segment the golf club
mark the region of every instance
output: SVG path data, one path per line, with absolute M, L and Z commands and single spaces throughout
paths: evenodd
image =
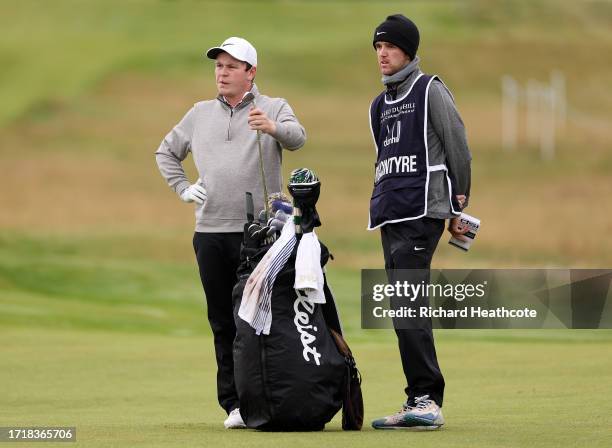
M 261 138 L 260 131 L 256 130 L 258 147 L 260 168 L 261 174 L 264 193 L 264 204 L 266 216 L 264 222 L 269 217 L 268 194 L 264 166 L 262 150 L 261 142 Z M 252 101 L 254 109 L 256 105 L 255 97 L 252 92 L 246 92 L 241 101 Z

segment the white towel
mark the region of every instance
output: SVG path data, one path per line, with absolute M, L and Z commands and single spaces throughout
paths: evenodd
M 325 303 L 324 286 L 324 279 L 320 261 L 321 253 L 321 246 L 314 230 L 312 232 L 303 234 L 298 247 L 295 265 L 295 280 L 294 287 L 298 293 L 303 292 L 306 296 L 306 300 L 312 303 Z
M 242 319 L 255 329 L 257 335 L 262 333 L 269 334 L 272 320 L 271 303 L 272 287 L 277 275 L 286 263 L 292 252 L 296 243 L 294 219 L 288 219 L 279 238 L 267 252 L 251 274 L 246 282 L 238 315 Z

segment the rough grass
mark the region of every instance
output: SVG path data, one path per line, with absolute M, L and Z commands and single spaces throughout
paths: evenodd
M 162 234 L 175 236 L 177 246 L 193 220 L 189 206 L 179 203 L 159 178 L 152 155 L 162 137 L 195 100 L 214 96 L 210 65 L 200 57 L 204 47 L 225 37 L 224 18 L 235 17 L 241 33 L 257 43 L 261 61 L 258 82 L 263 91 L 288 98 L 310 134 L 305 149 L 285 155 L 285 173 L 298 166 L 312 166 L 323 180 L 323 194 L 319 205 L 324 224 L 320 234 L 333 247 L 339 265 L 354 268 L 380 265 L 378 235 L 365 232 L 374 154 L 364 114 L 371 98 L 380 88 L 368 34 L 383 14 L 379 4 L 332 2 L 147 2 L 147 16 L 143 16 L 141 2 L 63 2 L 46 3 L 20 2 L 6 7 L 0 20 L 3 46 L 0 55 L 11 69 L 4 73 L 0 111 L 0 161 L 7 168 L 0 182 L 0 228 L 33 234 L 147 234 L 154 225 L 151 244 Z M 482 1 L 413 3 L 409 6 L 388 2 L 387 10 L 406 10 L 422 27 L 421 54 L 424 70 L 440 73 L 454 92 L 465 122 L 473 155 L 473 195 L 468 212 L 482 218 L 483 230 L 469 258 L 446 247 L 437 254 L 438 266 L 597 266 L 609 265 L 612 240 L 601 237 L 612 229 L 612 212 L 608 203 L 612 157 L 608 149 L 612 98 L 605 84 L 612 74 L 612 63 L 601 56 L 611 51 L 610 4 L 599 2 L 506 2 L 493 7 Z M 500 76 L 509 73 L 523 82 L 529 78 L 545 81 L 553 69 L 565 72 L 569 106 L 567 127 L 559 134 L 557 159 L 546 164 L 523 139 L 517 154 L 503 154 L 500 149 Z M 22 24 L 27 20 L 29 32 L 25 38 Z M 589 231 L 583 231 L 587 215 Z

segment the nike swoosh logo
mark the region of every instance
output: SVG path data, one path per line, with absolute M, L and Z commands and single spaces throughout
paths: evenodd
M 414 250 L 416 251 L 420 251 L 425 250 L 425 247 L 420 247 L 414 246 Z
M 227 44 L 223 44 L 222 47 L 234 45 L 233 43 L 225 43 Z
M 385 32 L 377 32 L 376 34 L 377 36 L 383 34 L 387 33 Z

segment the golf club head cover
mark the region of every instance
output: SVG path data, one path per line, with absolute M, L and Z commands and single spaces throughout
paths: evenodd
M 291 215 L 293 211 L 293 207 L 291 203 L 292 202 L 286 201 L 276 200 L 272 202 L 272 204 L 271 209 L 273 213 L 280 211 L 288 215 Z
M 320 193 L 320 182 L 316 174 L 312 170 L 305 168 L 300 168 L 292 171 L 288 185 L 288 190 L 293 197 L 295 206 L 301 210 L 301 220 L 300 225 L 302 229 L 303 233 L 310 233 L 315 227 L 322 226 L 315 206 L 318 200 Z
M 292 209 L 291 198 L 282 192 L 276 192 L 269 195 L 268 200 L 268 207 L 273 214 L 278 210 L 283 210 L 285 213 L 290 214 L 292 213 Z
M 258 219 L 259 223 L 263 226 L 267 224 L 271 218 L 275 218 L 283 219 L 282 217 L 276 216 L 280 210 L 284 215 L 282 216 L 291 215 L 293 211 L 293 207 L 290 199 L 287 195 L 281 192 L 277 192 L 269 195 L 268 200 L 268 208 L 270 212 L 269 216 L 267 215 L 266 210 L 262 210 L 259 212 Z M 283 220 L 286 221 L 286 218 Z
M 273 210 L 271 215 L 266 222 L 265 218 L 266 216 L 265 210 L 261 210 L 258 216 L 258 220 L 261 225 L 268 225 L 270 219 L 277 219 L 281 221 L 286 222 L 289 217 L 290 217 L 292 213 L 287 213 L 282 210 Z M 291 211 L 293 208 L 291 205 Z

